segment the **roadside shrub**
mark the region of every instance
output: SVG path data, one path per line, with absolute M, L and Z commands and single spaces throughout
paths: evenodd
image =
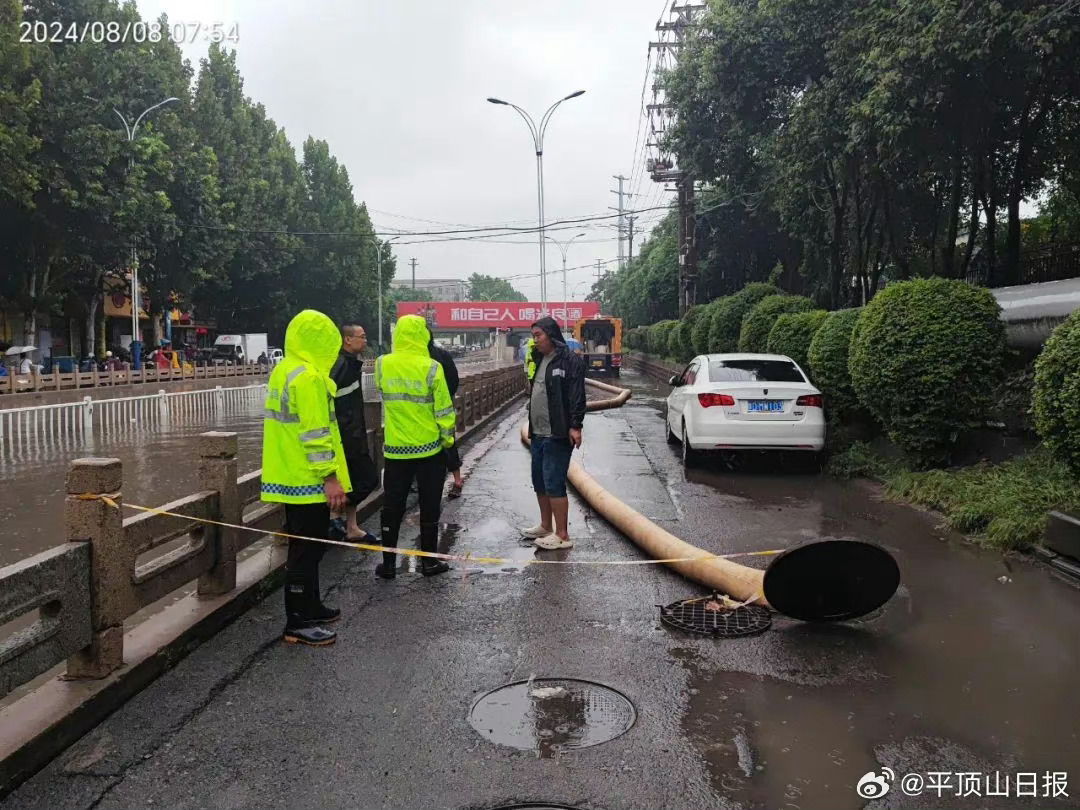
M 813 338 L 829 314 L 826 310 L 810 310 L 812 311 L 785 314 L 778 317 L 769 334 L 767 342 L 767 352 L 789 356 L 802 368 L 809 373 L 807 354 Z
M 743 320 L 738 342 L 738 350 L 744 352 L 766 352 L 769 335 L 776 321 L 781 315 L 789 313 L 805 312 L 811 309 L 813 304 L 809 298 L 787 295 L 774 295 L 764 298 L 747 313 Z
M 695 349 L 693 338 L 693 333 L 698 323 L 707 314 L 707 308 L 704 304 L 689 308 L 679 323 L 678 332 L 678 346 L 679 352 L 675 357 L 681 362 L 688 362 L 698 353 Z
M 824 394 L 828 413 L 842 419 L 854 414 L 858 408 L 858 401 L 852 386 L 849 368 L 849 349 L 853 331 L 862 309 L 848 309 L 830 312 L 812 339 L 807 354 L 810 374 L 814 383 Z
M 682 352 L 682 345 L 680 328 L 683 323 L 679 320 L 672 320 L 667 327 L 667 347 L 664 356 L 677 361 L 681 358 Z
M 663 355 L 666 351 L 666 338 L 667 336 L 665 326 L 669 321 L 660 321 L 647 327 L 646 351 L 652 354 Z
M 1074 476 L 1080 478 L 1080 311 L 1076 311 L 1056 328 L 1046 343 L 1036 362 L 1034 397 L 1035 427 L 1047 446 L 1071 471 Z
M 711 316 L 708 349 L 710 353 L 735 352 L 737 348 L 743 317 L 766 297 L 779 294 L 780 290 L 771 284 L 751 283 L 733 295 L 721 299 Z
M 643 326 L 637 326 L 627 331 L 624 336 L 624 343 L 628 349 L 638 351 L 642 351 L 646 350 L 647 334 L 647 327 Z
M 990 292 L 956 280 L 933 278 L 895 283 L 882 290 L 863 310 L 854 329 L 849 352 L 849 372 L 858 400 L 885 428 L 891 440 L 922 467 L 946 461 L 959 432 L 979 424 L 993 400 L 993 395 L 1004 373 L 1004 328 L 997 303 Z
M 710 353 L 709 337 L 713 318 L 716 310 L 727 297 L 720 297 L 702 306 L 702 310 L 692 329 L 691 341 L 693 345 L 693 353 L 697 355 Z

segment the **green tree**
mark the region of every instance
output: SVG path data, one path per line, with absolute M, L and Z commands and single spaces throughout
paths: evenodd
M 504 279 L 486 275 L 475 273 L 468 278 L 469 286 L 469 298 L 474 301 L 498 301 L 523 302 L 528 299 Z

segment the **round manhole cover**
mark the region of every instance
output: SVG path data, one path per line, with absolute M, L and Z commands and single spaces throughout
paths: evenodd
M 555 679 L 543 678 L 509 684 L 482 696 L 475 702 L 470 713 L 470 724 L 484 737 L 492 742 L 522 750 L 538 751 L 540 757 L 552 757 L 561 752 L 593 746 L 611 740 L 629 730 L 636 720 L 636 712 L 630 700 L 618 691 L 596 683 L 574 679 Z
M 771 625 L 771 611 L 759 605 L 742 605 L 721 594 L 681 600 L 661 608 L 661 620 L 668 625 L 684 631 L 718 637 L 736 637 L 753 635 L 766 631 Z

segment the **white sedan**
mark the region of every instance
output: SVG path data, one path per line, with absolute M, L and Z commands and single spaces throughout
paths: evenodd
M 824 448 L 826 428 L 822 393 L 810 383 L 802 369 L 789 357 L 769 354 L 711 354 L 695 357 L 681 374 L 670 379 L 673 390 L 666 400 L 667 438 L 670 443 L 681 442 L 683 462 L 689 467 L 698 461 L 704 450 L 784 450 L 819 452 Z

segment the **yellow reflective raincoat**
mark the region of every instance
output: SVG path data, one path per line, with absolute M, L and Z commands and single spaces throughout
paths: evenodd
M 261 500 L 293 504 L 325 503 L 324 480 L 334 473 L 345 492 L 352 491 L 334 410 L 335 384 L 329 375 L 342 343 L 339 330 L 328 316 L 313 310 L 304 310 L 294 317 L 287 328 L 283 360 L 275 366 L 269 378 L 264 420 L 262 463 Z
M 385 420 L 384 457 L 388 459 L 424 458 L 438 454 L 445 448 L 453 448 L 456 422 L 454 407 L 441 365 L 429 355 L 428 346 L 430 335 L 424 319 L 415 315 L 406 315 L 399 318 L 394 332 L 392 353 L 376 358 L 375 384 L 381 395 Z
M 527 341 L 524 364 L 527 379 L 531 381 L 535 375 L 537 368 L 537 364 L 533 358 L 533 354 L 535 349 L 535 339 L 531 337 Z

